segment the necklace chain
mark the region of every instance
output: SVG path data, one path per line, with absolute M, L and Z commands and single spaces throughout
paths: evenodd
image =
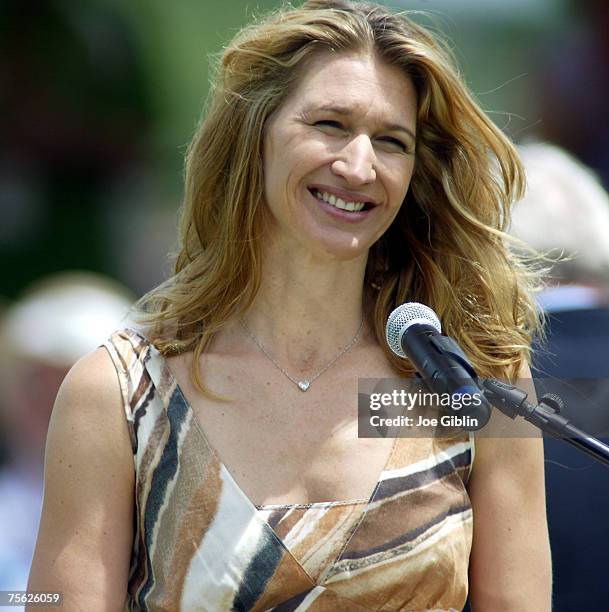
M 337 362 L 339 358 L 349 351 L 356 344 L 358 340 L 364 324 L 363 316 L 359 327 L 355 335 L 352 339 L 332 360 L 313 376 L 307 379 L 299 380 L 290 375 L 273 357 L 267 350 L 253 333 L 247 326 L 242 317 L 240 320 L 241 325 L 260 350 L 275 366 L 279 370 L 304 393 L 310 388 L 311 384 L 333 365 Z

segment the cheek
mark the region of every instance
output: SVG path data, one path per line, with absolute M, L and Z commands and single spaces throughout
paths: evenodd
M 280 154 L 274 156 L 269 166 L 265 171 L 268 178 L 267 183 L 273 186 L 274 194 L 286 197 L 292 195 L 302 187 L 303 183 L 317 165 L 315 164 L 315 160 L 319 159 L 319 155 L 314 148 L 292 142 L 288 142 L 281 150 Z
M 278 194 L 278 187 L 281 183 L 281 161 L 277 153 L 279 148 L 267 138 L 264 145 L 263 154 L 264 195 L 265 199 L 268 205 L 272 208 Z
M 391 192 L 393 197 L 397 203 L 398 207 L 402 202 L 409 190 L 414 168 L 414 161 L 405 166 L 402 166 L 391 175 Z

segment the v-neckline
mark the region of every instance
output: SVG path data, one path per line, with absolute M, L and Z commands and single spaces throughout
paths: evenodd
M 232 483 L 253 510 L 258 513 L 267 505 L 258 506 L 241 487 L 228 467 L 221 458 L 218 452 L 206 435 L 203 427 L 179 383 L 175 374 L 164 357 L 151 345 L 152 350 L 161 361 L 165 376 L 169 381 L 171 385 L 179 395 L 188 415 L 192 420 L 197 431 L 212 455 L 230 479 Z M 354 504 L 358 502 L 363 505 L 363 515 L 374 501 L 378 490 L 382 482 L 383 475 L 387 470 L 395 452 L 398 438 L 395 436 L 390 450 L 375 483 L 372 491 L 367 499 L 333 500 L 329 502 L 311 502 L 304 504 L 281 504 L 285 506 L 316 506 L 326 504 Z
M 326 567 L 316 579 L 311 576 L 283 539 L 263 516 L 264 511 L 257 507 L 235 479 L 205 434 L 203 427 L 180 385 L 166 358 L 162 356 L 153 344 L 143 337 L 148 346 L 148 356 L 144 360 L 144 365 L 156 389 L 165 388 L 170 392 L 166 394 L 159 394 L 159 398 L 162 402 L 165 411 L 169 410 L 173 398 L 176 393 L 184 410 L 184 416 L 192 422 L 195 430 L 218 465 L 220 472 L 226 479 L 227 485 L 231 486 L 243 502 L 249 513 L 278 545 L 283 552 L 289 557 L 312 588 L 329 588 L 324 586 L 326 580 L 337 563 L 341 561 L 344 552 L 366 518 L 369 507 L 374 504 L 385 474 L 396 452 L 398 437 L 394 438 L 390 451 L 377 478 L 372 491 L 368 499 L 362 506 L 360 515 L 355 521 L 349 535 L 337 554 L 327 563 Z M 151 362 L 156 362 L 151 369 Z
M 361 504 L 360 515 L 355 521 L 347 538 L 336 555 L 330 560 L 317 579 L 310 575 L 301 562 L 276 530 L 264 517 L 264 509 L 257 506 L 239 484 L 207 437 L 195 412 L 185 395 L 174 373 L 164 358 L 157 353 L 161 359 L 165 374 L 174 390 L 167 399 L 166 406 L 175 392 L 177 393 L 185 409 L 185 413 L 191 420 L 195 429 L 217 463 L 221 471 L 248 508 L 252 516 L 261 522 L 263 527 L 277 542 L 281 548 L 297 565 L 314 587 L 324 587 L 325 580 L 333 568 L 341 559 L 343 554 L 349 543 L 364 521 L 369 507 L 374 503 L 384 475 L 395 453 L 398 438 L 395 437 L 389 453 L 368 500 Z

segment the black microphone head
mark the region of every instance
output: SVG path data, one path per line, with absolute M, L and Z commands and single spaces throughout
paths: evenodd
M 438 333 L 441 333 L 441 324 L 438 317 L 433 309 L 423 304 L 415 302 L 409 302 L 401 305 L 392 311 L 388 318 L 386 326 L 386 339 L 389 346 L 394 353 L 401 357 L 407 357 L 402 349 L 401 342 L 404 333 L 412 324 L 424 324 L 429 325 L 436 329 Z

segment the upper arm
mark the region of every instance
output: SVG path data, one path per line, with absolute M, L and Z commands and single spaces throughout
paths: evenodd
M 496 611 L 540 612 L 551 610 L 551 561 L 546 514 L 543 453 L 543 443 L 537 429 L 520 418 L 515 422 L 494 409 L 491 424 L 497 430 L 504 429 L 504 437 L 488 437 L 483 429 L 476 438 L 476 458 L 468 487 L 474 515 L 474 537 L 470 563 L 470 596 L 473 610 Z M 520 373 L 519 387 L 524 376 L 531 374 L 526 366 Z M 510 436 L 505 435 L 506 427 L 510 429 Z
M 99 349 L 77 363 L 69 373 L 59 391 L 51 419 L 46 444 L 44 498 L 40 527 L 28 587 L 32 591 L 59 591 L 63 593 L 63 607 L 68 610 L 118 610 L 124 607 L 132 542 L 134 464 L 117 374 L 106 350 Z

